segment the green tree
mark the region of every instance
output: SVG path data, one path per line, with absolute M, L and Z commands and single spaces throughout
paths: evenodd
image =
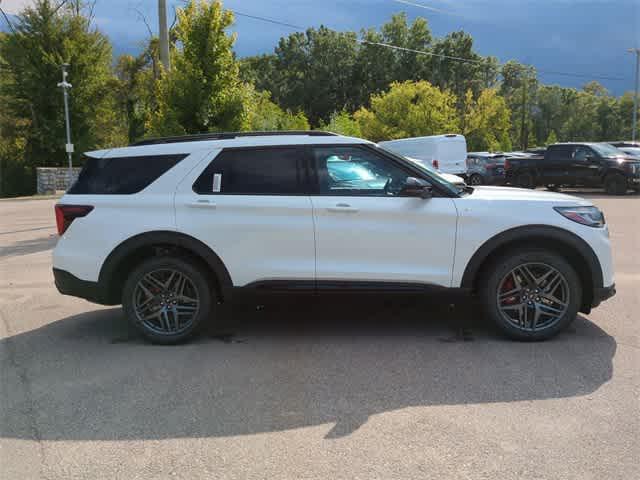
M 77 159 L 81 152 L 103 146 L 121 144 L 127 141 L 118 121 L 113 76 L 111 72 L 111 47 L 107 38 L 91 25 L 91 19 L 84 14 L 84 4 L 78 0 L 60 6 L 50 0 L 36 0 L 32 6 L 22 11 L 14 25 L 15 30 L 0 37 L 0 94 L 5 100 L 2 107 L 7 116 L 22 125 L 21 131 L 24 141 L 24 156 L 27 170 L 32 172 L 35 166 L 57 166 L 66 164 L 64 115 L 62 94 L 55 86 L 61 79 L 60 64 L 70 63 L 68 80 L 74 85 L 70 93 L 71 124 Z
M 616 137 L 622 139 L 631 139 L 632 135 L 631 133 L 634 99 L 633 92 L 626 92 L 619 98 L 617 103 L 618 115 L 620 122 L 620 130 Z M 638 105 L 638 118 L 640 118 L 640 105 Z
M 352 109 L 356 91 L 352 78 L 357 47 L 356 36 L 354 32 L 337 32 L 322 26 L 318 29 L 309 29 L 304 33 L 297 32 L 281 39 L 275 50 L 274 68 L 277 74 L 273 75 L 269 89 L 272 93 L 274 98 L 283 108 L 295 111 L 303 110 L 313 125 L 319 124 L 321 120 L 327 120 L 333 111 L 345 108 Z
M 467 33 L 463 31 L 457 31 L 449 34 L 436 42 L 433 47 L 433 53 L 447 56 L 443 57 L 436 56 L 432 57 L 432 73 L 430 78 L 433 84 L 444 90 L 450 90 L 461 103 L 464 99 L 467 91 L 471 90 L 476 97 L 484 87 L 494 84 L 497 71 L 497 62 L 494 58 L 484 59 L 473 50 L 473 38 Z M 458 103 L 458 108 L 462 110 L 462 104 Z
M 358 137 L 362 137 L 362 132 L 359 124 L 348 111 L 343 111 L 339 112 L 334 112 L 331 116 L 329 122 L 321 125 L 321 129 L 327 131 L 347 136 Z
M 24 151 L 26 142 L 25 133 L 29 125 L 29 121 L 25 119 L 17 119 L 7 108 L 0 108 L 0 197 L 15 196 L 32 192 L 35 180 L 32 168 L 25 162 Z M 0 105 L 6 105 L 9 99 L 0 93 Z M 0 92 L 4 91 L 2 82 L 6 80 L 6 76 L 0 76 Z M 0 42 L 2 42 L 3 33 L 0 33 Z
M 245 86 L 245 106 L 243 130 L 258 131 L 297 130 L 307 130 L 311 127 L 306 117 L 303 112 L 294 113 L 282 110 L 280 107 L 271 101 L 269 92 L 264 91 L 260 92 L 256 91 L 252 85 Z
M 427 20 L 421 17 L 416 18 L 413 23 L 409 26 L 405 12 L 391 16 L 391 20 L 383 25 L 379 31 L 372 29 L 362 30 L 361 35 L 362 43 L 358 50 L 353 80 L 357 87 L 358 105 L 367 105 L 372 94 L 379 93 L 388 88 L 392 81 L 420 80 L 428 78 L 431 70 L 431 57 L 426 55 L 400 49 L 405 49 L 428 52 L 432 48 L 433 38 Z M 378 44 L 392 45 L 401 48 L 395 49 L 383 46 Z
M 164 73 L 155 91 L 158 101 L 157 109 L 151 116 L 147 124 L 147 130 L 154 135 L 193 133 L 226 130 L 240 130 L 244 122 L 243 88 L 239 78 L 239 67 L 232 50 L 236 35 L 227 35 L 226 30 L 233 22 L 232 11 L 224 10 L 220 1 L 190 0 L 185 7 L 177 9 L 177 21 L 174 31 L 177 46 L 172 50 L 172 70 Z
M 500 87 L 500 93 L 505 99 L 512 113 L 511 134 L 512 143 L 518 145 L 523 149 L 528 148 L 530 143 L 537 143 L 533 123 L 533 113 L 536 109 L 536 102 L 538 86 L 537 74 L 534 68 L 514 61 L 508 61 L 502 68 L 501 72 L 503 80 Z
M 498 95 L 496 89 L 485 89 L 475 101 L 472 92 L 468 91 L 466 97 L 466 108 L 464 126 L 462 131 L 467 140 L 467 146 L 470 151 L 507 151 L 512 149 L 510 137 L 511 113 L 504 99 Z
M 241 80 L 246 83 L 254 85 L 258 91 L 276 91 L 279 77 L 276 65 L 276 58 L 274 54 L 264 55 L 246 57 L 239 60 L 239 71 Z
M 455 106 L 456 102 L 455 95 L 443 91 L 425 81 L 408 82 L 394 82 L 388 92 L 371 96 L 370 109 L 361 108 L 354 116 L 360 125 L 361 131 L 366 138 L 376 141 L 399 138 L 449 133 L 458 131 L 459 126 L 458 117 Z
M 547 146 L 552 145 L 558 142 L 557 136 L 556 135 L 555 130 L 551 130 L 548 137 L 547 138 L 544 145 Z
M 556 136 L 561 132 L 563 126 L 567 120 L 570 113 L 569 106 L 575 101 L 578 91 L 572 88 L 566 88 L 555 85 L 540 85 L 537 90 L 536 103 L 534 110 L 531 115 L 536 138 L 541 141 L 549 138 L 552 133 Z
M 123 55 L 118 58 L 115 67 L 115 73 L 117 80 L 117 95 L 121 116 L 127 128 L 127 135 L 129 142 L 133 142 L 145 135 L 145 127 L 148 120 L 157 107 L 155 92 L 160 73 L 159 50 L 159 43 L 157 38 L 151 38 L 142 53 L 136 57 L 129 55 Z

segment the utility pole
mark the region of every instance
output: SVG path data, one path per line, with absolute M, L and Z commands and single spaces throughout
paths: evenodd
M 636 57 L 635 84 L 635 89 L 634 102 L 633 113 L 632 136 L 632 141 L 635 142 L 637 137 L 637 127 L 638 105 L 640 85 L 640 48 L 633 48 L 628 50 L 631 53 L 635 53 Z
M 62 71 L 62 82 L 57 83 L 57 86 L 63 89 L 64 106 L 65 114 L 66 138 L 66 143 L 65 147 L 68 157 L 68 179 L 67 188 L 71 187 L 71 183 L 73 176 L 73 172 L 72 155 L 74 150 L 74 146 L 71 142 L 71 132 L 69 112 L 68 101 L 68 90 L 73 86 L 66 81 L 68 74 L 66 70 L 69 66 L 69 64 L 65 63 L 61 65 Z
M 159 47 L 160 59 L 167 73 L 170 69 L 169 44 L 169 40 L 167 24 L 167 15 L 166 0 L 158 0 L 159 31 Z
M 527 85 L 528 79 L 525 74 L 522 81 L 522 95 L 521 118 L 521 147 L 523 151 L 527 149 L 528 145 L 527 146 L 528 141 L 527 136 L 528 136 L 526 126 L 526 115 L 527 93 Z

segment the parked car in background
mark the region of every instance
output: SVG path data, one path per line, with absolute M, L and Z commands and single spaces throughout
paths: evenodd
M 528 188 L 545 185 L 552 190 L 556 190 L 564 186 L 604 187 L 607 193 L 617 195 L 625 194 L 628 189 L 640 190 L 640 163 L 639 159 L 614 147 L 607 143 L 559 143 L 548 147 L 544 156 L 516 157 L 509 157 L 505 164 L 508 182 L 517 186 Z
M 528 153 L 536 155 L 544 155 L 545 151 L 546 151 L 547 147 L 533 147 L 535 148 L 530 148 L 525 150 L 525 153 Z
M 506 158 L 504 153 L 476 152 L 470 152 L 467 157 L 467 174 L 466 178 L 469 185 L 504 185 L 506 180 L 504 166 Z
M 464 176 L 466 173 L 467 148 L 465 136 L 457 134 L 440 135 L 408 138 L 381 142 L 378 144 L 394 153 L 420 160 L 426 164 L 428 164 L 440 172 Z
M 612 142 L 606 142 L 617 148 L 624 147 L 633 147 L 640 148 L 640 142 L 636 141 L 616 141 Z
M 221 325 L 231 312 L 229 306 L 249 293 L 398 292 L 441 296 L 443 292 L 476 293 L 486 313 L 506 335 L 519 340 L 544 340 L 567 328 L 579 312 L 587 312 L 616 293 L 609 235 L 603 213 L 588 200 L 560 194 L 496 187 L 466 187 L 462 191 L 413 162 L 362 139 L 339 136 L 325 132 L 246 132 L 196 135 L 145 140 L 131 146 L 88 153 L 80 177 L 54 208 L 60 237 L 53 254 L 53 272 L 58 291 L 108 305 L 122 304 L 126 319 L 150 341 L 167 344 L 186 340 L 208 324 Z
M 427 171 L 442 178 L 446 181 L 454 185 L 460 189 L 462 189 L 466 187 L 465 179 L 459 176 L 439 171 L 420 160 L 410 157 L 405 157 Z

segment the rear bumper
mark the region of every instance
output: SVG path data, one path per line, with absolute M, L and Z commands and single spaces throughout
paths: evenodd
M 94 303 L 103 304 L 107 304 L 104 299 L 102 294 L 102 290 L 97 282 L 94 282 L 82 280 L 76 277 L 72 274 L 64 270 L 53 268 L 53 273 L 56 287 L 61 294 L 82 298 Z
M 596 307 L 602 302 L 612 297 L 616 294 L 616 289 L 615 284 L 608 287 L 598 288 L 594 289 L 592 304 L 592 308 Z

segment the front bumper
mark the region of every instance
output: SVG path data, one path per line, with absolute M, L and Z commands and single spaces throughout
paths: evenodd
M 615 284 L 610 285 L 612 286 L 599 288 L 594 289 L 592 304 L 592 308 L 596 307 L 602 302 L 612 297 L 616 294 L 616 289 Z
M 53 268 L 53 273 L 56 287 L 61 294 L 82 298 L 94 303 L 105 304 L 105 302 L 101 294 L 101 290 L 98 283 L 79 279 L 72 274 L 64 270 Z

